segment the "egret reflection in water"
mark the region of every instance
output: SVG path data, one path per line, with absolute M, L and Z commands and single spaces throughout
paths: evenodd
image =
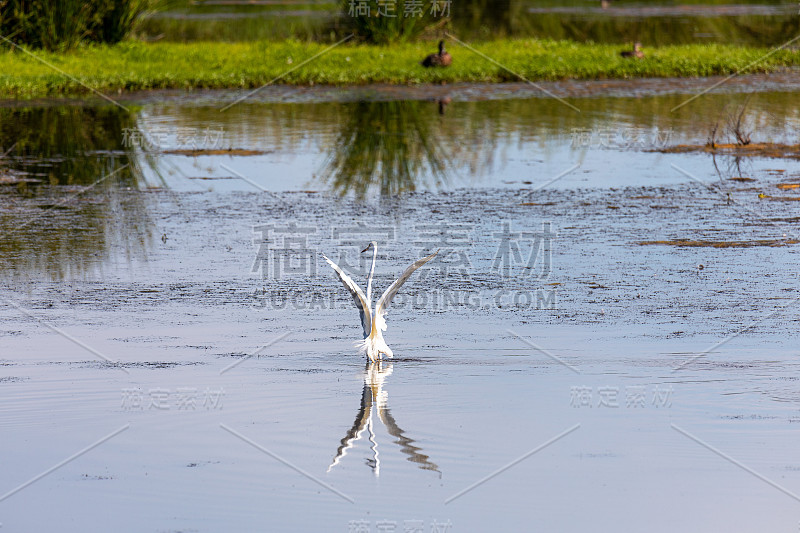
M 334 458 L 328 469 L 328 473 L 337 465 L 366 433 L 370 448 L 372 452 L 372 457 L 366 460 L 376 477 L 380 475 L 380 453 L 376 435 L 373 415 L 377 413 L 377 417 L 383 424 L 390 435 L 397 439 L 393 442 L 399 445 L 402 452 L 407 456 L 407 460 L 417 464 L 422 470 L 429 470 L 441 473 L 437 465 L 431 462 L 428 456 L 422 453 L 422 449 L 414 444 L 414 440 L 406 436 L 404 431 L 398 425 L 387 406 L 388 394 L 383 388 L 386 379 L 392 372 L 393 364 L 382 361 L 368 362 L 364 372 L 364 386 L 359 410 L 353 425 L 342 440 Z

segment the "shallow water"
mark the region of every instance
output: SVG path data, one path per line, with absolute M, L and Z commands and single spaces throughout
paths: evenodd
M 659 143 L 703 142 L 709 121 L 746 101 L 741 93 L 708 95 L 670 114 L 687 96 L 681 93 L 569 97 L 579 114 L 555 99 L 520 97 L 509 88 L 501 99 L 468 96 L 492 91 L 478 86 L 454 92 L 442 115 L 436 99 L 331 98 L 325 88 L 297 103 L 263 99 L 219 112 L 231 94 L 125 101 L 132 114 L 76 106 L 3 109 L 3 132 L 13 124 L 20 144 L 5 157 L 17 183 L 2 186 L 2 285 L 0 313 L 0 423 L 3 427 L 0 520 L 5 531 L 270 531 L 437 530 L 455 531 L 520 530 L 793 531 L 800 517 L 798 339 L 797 190 L 777 186 L 800 182 L 797 160 L 652 153 Z M 412 276 L 389 311 L 386 338 L 395 360 L 367 368 L 351 344 L 359 337 L 358 314 L 321 254 L 340 262 L 362 284 L 369 264 L 358 252 L 372 238 L 380 242 L 375 291 L 382 289 L 412 261 L 438 248 L 440 256 Z M 746 103 L 756 139 L 788 142 L 796 137 L 797 108 L 791 92 L 759 92 Z M 429 162 L 388 180 L 357 165 L 330 167 L 330 159 L 348 152 L 355 161 L 380 149 L 389 162 L 410 156 Z M 210 147 L 219 131 L 222 147 L 261 151 L 263 155 L 185 156 L 164 151 Z M 758 244 L 747 247 L 641 245 L 681 240 Z M 86 452 L 25 487 L 19 487 L 81 451 Z M 34 136 L 34 124 L 51 124 L 51 136 Z M 131 145 L 131 132 L 141 132 L 145 141 Z M 630 141 L 641 132 L 648 143 Z

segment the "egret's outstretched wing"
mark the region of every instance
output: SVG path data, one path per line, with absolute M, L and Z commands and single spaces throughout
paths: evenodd
M 359 310 L 362 325 L 365 337 L 369 335 L 371 328 L 371 311 L 369 302 L 366 299 L 363 292 L 353 281 L 348 275 L 343 272 L 341 268 L 323 254 L 324 258 L 337 274 L 345 287 L 350 292 L 356 306 Z
M 389 305 L 399 290 L 409 277 L 418 269 L 437 255 L 439 250 L 424 258 L 418 260 L 408 267 L 397 280 L 393 282 L 381 296 L 376 306 L 375 318 L 377 327 L 384 331 L 386 330 L 386 325 L 384 316 Z

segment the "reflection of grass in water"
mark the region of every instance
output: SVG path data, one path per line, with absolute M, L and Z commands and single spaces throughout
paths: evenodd
M 446 182 L 448 167 L 451 161 L 438 124 L 439 118 L 430 102 L 400 101 L 385 102 L 361 102 L 346 105 L 349 118 L 342 127 L 326 164 L 325 174 L 333 190 L 342 195 L 352 192 L 357 198 L 364 198 L 372 188 L 377 188 L 382 196 L 394 195 L 415 190 L 421 176 L 430 176 L 431 181 L 427 186 L 436 186 Z
M 27 201 L 3 201 L 8 207 L 0 218 L 0 271 L 10 278 L 45 278 L 57 280 L 87 277 L 102 270 L 111 257 L 121 259 L 121 263 L 144 256 L 152 232 L 141 197 L 110 188 L 104 191 L 79 194 L 72 188 L 54 195 L 56 200 L 42 205 Z M 68 202 L 62 202 L 67 195 L 75 195 Z
M 88 185 L 94 182 L 106 168 L 108 157 L 119 159 L 122 165 L 128 162 L 123 145 L 124 130 L 135 127 L 135 122 L 131 114 L 112 106 L 92 107 L 68 106 L 47 106 L 49 107 L 0 108 L 0 146 L 16 146 L 8 157 L 9 166 L 20 172 L 25 172 L 52 185 Z M 120 175 L 128 185 L 135 185 L 135 177 L 129 172 Z
M 42 181 L 2 186 L 0 192 L 5 208 L 0 219 L 0 269 L 13 277 L 42 276 L 57 279 L 84 277 L 97 271 L 112 257 L 124 257 L 129 261 L 144 254 L 152 234 L 152 223 L 149 219 L 144 197 L 135 192 L 140 168 L 122 143 L 123 129 L 136 124 L 130 114 L 115 107 L 50 106 L 36 108 L 0 109 L 0 145 L 9 146 L 16 142 L 15 149 L 7 156 L 6 165 L 22 178 L 36 178 Z
M 707 125 L 717 117 L 721 105 L 741 101 L 745 95 L 709 94 L 672 112 L 673 108 L 689 99 L 689 94 L 671 94 L 657 97 L 594 97 L 570 101 L 580 106 L 582 113 L 575 113 L 553 99 L 540 98 L 457 101 L 449 105 L 444 116 L 438 115 L 436 102 L 426 101 L 394 103 L 391 108 L 385 103 L 362 104 L 302 103 L 242 103 L 221 114 L 216 106 L 172 105 L 154 113 L 154 124 L 168 123 L 176 128 L 198 128 L 209 124 L 225 130 L 228 145 L 289 154 L 307 154 L 309 143 L 327 155 L 327 166 L 320 166 L 319 179 L 340 193 L 364 194 L 364 188 L 371 184 L 375 192 L 380 192 L 380 182 L 386 179 L 376 167 L 379 155 L 366 152 L 374 147 L 388 148 L 399 139 L 386 136 L 412 120 L 424 122 L 429 144 L 438 147 L 430 151 L 440 158 L 446 175 L 476 180 L 503 169 L 506 151 L 527 145 L 531 159 L 563 157 L 563 149 L 571 147 L 577 163 L 587 149 L 576 141 L 576 132 L 592 133 L 592 147 L 596 148 L 610 124 L 614 126 L 612 141 L 616 147 L 631 140 L 631 149 L 662 149 L 680 143 L 702 142 Z M 779 139 L 783 132 L 795 132 L 800 122 L 800 112 L 794 108 L 796 97 L 792 92 L 756 94 L 751 100 L 752 117 L 761 134 Z M 408 97 L 408 91 L 394 89 L 380 94 L 365 88 L 345 95 L 349 98 Z M 521 180 L 545 180 L 536 164 L 532 162 L 507 178 Z M 404 184 L 386 185 L 385 190 L 408 190 L 409 182 L 419 189 L 427 184 L 419 181 L 432 173 L 425 167 L 419 167 L 420 175 Z M 490 97 L 498 91 L 494 86 L 478 87 L 477 97 Z M 429 91 L 410 90 L 418 97 L 440 95 L 444 93 L 437 87 Z M 417 134 L 408 125 L 406 142 L 418 142 Z M 413 117 L 390 118 L 393 113 L 410 113 Z

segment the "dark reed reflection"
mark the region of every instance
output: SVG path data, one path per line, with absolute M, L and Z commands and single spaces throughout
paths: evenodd
M 112 256 L 126 261 L 143 256 L 152 238 L 153 224 L 148 215 L 147 198 L 136 192 L 140 179 L 140 161 L 123 142 L 124 135 L 135 127 L 135 115 L 115 106 L 49 106 L 0 109 L 0 147 L 5 155 L 0 162 L 0 196 L 4 208 L 0 214 L 0 272 L 12 278 L 42 277 L 60 279 L 88 276 L 99 271 Z
M 449 170 L 453 163 L 450 147 L 443 136 L 439 118 L 432 103 L 416 101 L 389 101 L 385 102 L 359 102 L 347 105 L 348 118 L 336 138 L 334 150 L 330 152 L 324 172 L 331 188 L 339 194 L 353 193 L 357 198 L 363 198 L 373 188 L 379 191 L 381 196 L 391 196 L 416 190 L 423 178 L 427 180 L 424 186 L 434 188 L 447 183 Z

